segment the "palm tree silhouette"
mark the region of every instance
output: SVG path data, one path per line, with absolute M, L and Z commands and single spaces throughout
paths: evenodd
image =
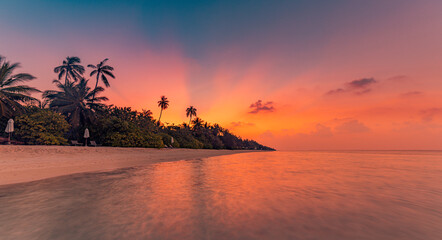
M 23 112 L 24 108 L 22 104 L 27 102 L 38 101 L 38 100 L 30 96 L 31 93 L 40 92 L 38 89 L 24 85 L 18 85 L 19 83 L 29 81 L 35 79 L 35 77 L 29 74 L 25 73 L 13 74 L 14 70 L 19 67 L 19 63 L 13 63 L 7 62 L 4 58 L 0 56 L 0 110 L 1 116 L 8 117 L 12 117 L 15 113 L 19 113 Z
M 160 120 L 162 115 L 162 111 L 168 108 L 169 104 L 169 100 L 165 96 L 161 96 L 161 100 L 159 101 L 158 102 L 158 107 L 162 108 L 161 109 L 160 114 L 158 121 L 158 124 L 160 124 Z
M 50 108 L 66 116 L 68 120 L 74 127 L 78 127 L 81 123 L 90 122 L 94 119 L 94 110 L 106 106 L 100 101 L 108 101 L 107 97 L 99 97 L 95 98 L 94 96 L 104 91 L 103 87 L 98 87 L 93 90 L 87 86 L 88 81 L 83 78 L 76 84 L 69 82 L 67 85 L 63 84 L 58 80 L 53 80 L 59 90 L 53 90 L 45 91 L 43 95 L 44 98 L 48 99 Z
M 58 78 L 60 81 L 64 74 L 65 76 L 65 85 L 68 84 L 70 78 L 75 82 L 82 78 L 82 74 L 83 74 L 85 70 L 83 66 L 79 64 L 81 61 L 79 57 L 67 57 L 63 62 L 63 64 L 59 66 L 54 68 L 54 73 L 59 73 Z
M 203 125 L 204 121 L 201 118 L 197 117 L 191 122 L 194 124 L 193 128 L 194 130 L 198 130 L 203 127 Z
M 189 117 L 190 117 L 189 121 L 189 125 L 188 123 L 189 127 L 191 122 L 192 116 L 197 116 L 197 112 L 196 114 L 197 109 L 192 106 L 191 106 L 187 108 L 186 111 L 186 116 Z
M 98 64 L 96 65 L 89 64 L 88 67 L 94 69 L 90 74 L 91 77 L 96 74 L 97 76 L 96 80 L 95 89 L 98 87 L 99 79 L 100 81 L 100 75 L 102 81 L 105 85 L 106 87 L 110 87 L 109 81 L 108 80 L 106 76 L 108 76 L 114 79 L 115 79 L 115 77 L 112 72 L 114 69 L 114 68 L 108 65 L 105 65 L 105 64 L 108 60 L 108 58 L 106 58 Z M 94 100 L 95 99 L 92 99 L 92 104 Z M 95 97 L 94 95 L 93 98 Z

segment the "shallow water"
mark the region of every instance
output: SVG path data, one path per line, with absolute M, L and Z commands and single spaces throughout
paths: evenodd
M 442 239 L 442 152 L 280 152 L 248 153 L 197 160 L 161 163 L 141 168 L 124 169 L 111 172 L 78 174 L 22 184 L 0 186 L 0 239 L 341 239 Z

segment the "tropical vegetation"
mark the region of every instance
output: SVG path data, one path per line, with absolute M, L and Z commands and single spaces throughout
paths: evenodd
M 88 81 L 83 78 L 77 83 L 68 82 L 66 85 L 57 80 L 52 81 L 59 90 L 48 90 L 43 93 L 43 98 L 49 102 L 49 108 L 66 116 L 70 124 L 74 127 L 79 127 L 80 125 L 91 124 L 95 118 L 95 110 L 106 105 L 100 102 L 109 100 L 105 97 L 95 97 L 96 94 L 104 91 L 104 88 L 99 87 L 92 89 L 87 85 Z
M 65 135 L 68 131 L 70 127 L 64 116 L 57 113 L 48 109 L 42 109 L 35 107 L 30 107 L 26 113 L 21 115 L 17 117 L 15 122 L 17 131 L 15 133 L 19 141 L 22 141 L 29 144 L 50 145 L 64 145 L 68 143 L 67 138 L 66 140 Z
M 54 72 L 58 74 L 58 79 L 53 81 L 55 90 L 47 90 L 43 92 L 40 100 L 31 96 L 31 94 L 40 92 L 38 89 L 21 84 L 35 79 L 32 75 L 24 73 L 14 74 L 14 70 L 20 65 L 16 63 L 12 64 L 0 56 L 0 127 L 4 128 L 8 119 L 13 117 L 16 122 L 16 129 L 14 137 L 19 141 L 28 144 L 59 145 L 69 144 L 69 140 L 85 141 L 82 137 L 86 128 L 90 130 L 91 139 L 105 146 L 124 147 L 146 147 L 161 148 L 165 147 L 186 148 L 227 149 L 249 149 L 274 150 L 252 140 L 242 139 L 219 125 L 206 122 L 197 116 L 197 109 L 193 106 L 188 107 L 185 112 L 190 122 L 177 125 L 165 125 L 160 123 L 163 111 L 167 109 L 170 103 L 166 96 L 162 96 L 158 102 L 160 109 L 160 114 L 157 121 L 153 118 L 150 110 L 137 111 L 127 107 L 119 107 L 104 104 L 109 99 L 101 94 L 106 90 L 98 84 L 103 83 L 105 87 L 110 87 L 109 78 L 114 79 L 113 68 L 107 64 L 107 58 L 96 65 L 87 65 L 91 70 L 89 77 L 95 77 L 92 89 L 89 85 L 89 80 L 84 77 L 85 69 L 81 64 L 80 57 L 66 57 L 61 66 L 55 67 Z

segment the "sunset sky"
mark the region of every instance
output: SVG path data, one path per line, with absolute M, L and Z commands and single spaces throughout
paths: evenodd
M 41 0 L 31 1 L 1 1 L 0 14 L 0 54 L 13 62 L 21 62 L 22 71 L 35 75 L 38 79 L 28 84 L 44 90 L 53 88 L 52 82 L 57 76 L 52 70 L 68 56 L 79 56 L 84 65 L 97 63 L 105 58 L 109 58 L 109 65 L 115 67 L 115 78 L 104 94 L 110 98 L 109 104 L 132 107 L 138 110 L 150 109 L 157 119 L 159 114 L 157 102 L 162 94 L 170 99 L 170 107 L 163 113 L 162 122 L 181 123 L 186 120 L 185 109 L 191 104 L 198 109 L 198 116 L 207 121 L 219 123 L 236 134 L 282 150 L 313 149 L 442 149 L 442 1 L 408 0 L 261 1 L 257 0 L 227 1 L 49 1 Z

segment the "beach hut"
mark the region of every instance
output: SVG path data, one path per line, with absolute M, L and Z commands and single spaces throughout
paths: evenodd
M 86 128 L 84 134 L 85 142 L 85 146 L 87 146 L 87 140 L 90 136 L 88 128 Z
M 11 135 L 14 131 L 14 121 L 13 119 L 9 119 L 6 127 L 5 132 L 8 133 L 8 144 L 11 144 Z

